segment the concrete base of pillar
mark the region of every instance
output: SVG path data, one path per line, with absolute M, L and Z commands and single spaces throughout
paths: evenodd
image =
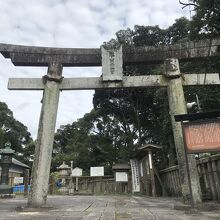
M 14 198 L 17 196 L 14 194 L 1 194 L 0 192 L 0 199 Z
M 209 211 L 220 210 L 220 205 L 219 203 L 211 202 L 205 202 L 203 203 L 197 204 L 195 209 L 193 209 L 192 210 L 191 205 L 188 204 L 188 205 L 180 203 L 175 204 L 174 207 L 175 210 L 187 211 L 189 215 L 190 214 L 194 214 L 198 213 L 198 211 Z M 194 213 L 195 211 L 196 213 Z

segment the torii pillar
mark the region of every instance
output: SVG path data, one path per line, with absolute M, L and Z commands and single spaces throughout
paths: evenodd
M 45 83 L 42 104 L 37 140 L 35 150 L 35 156 L 32 169 L 31 186 L 31 190 L 30 194 L 28 198 L 28 206 L 33 207 L 39 207 L 46 204 L 47 195 L 48 189 L 48 184 L 49 178 L 52 153 L 57 113 L 59 99 L 60 89 L 60 83 L 62 80 L 62 65 L 59 63 L 51 63 L 48 67 L 48 73 L 43 79 Z
M 179 63 L 178 59 L 166 59 L 165 62 L 165 72 L 164 74 L 168 81 L 167 89 L 168 93 L 169 107 L 169 113 L 170 113 L 174 139 L 178 161 L 181 186 L 182 190 L 182 194 L 184 202 L 189 202 L 191 197 L 190 193 L 188 176 L 186 164 L 186 156 L 187 156 L 190 168 L 191 183 L 192 189 L 192 196 L 195 203 L 199 203 L 202 201 L 201 194 L 201 190 L 200 186 L 198 173 L 196 165 L 196 161 L 194 155 L 186 155 L 185 154 L 184 144 L 181 123 L 179 122 L 175 122 L 174 115 L 182 114 L 186 114 L 187 112 L 184 94 L 183 87 L 183 79 L 179 67 Z

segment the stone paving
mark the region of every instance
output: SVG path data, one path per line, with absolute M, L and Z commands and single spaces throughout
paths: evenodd
M 213 220 L 220 219 L 220 210 L 211 211 L 207 212 L 201 211 L 197 214 L 188 214 L 184 211 L 174 210 L 174 204 L 181 204 L 178 200 L 167 198 L 156 198 L 133 196 L 106 196 L 49 196 L 47 204 L 54 208 L 42 211 L 34 210 L 30 212 L 20 212 L 16 211 L 17 207 L 26 205 L 27 200 L 20 196 L 12 199 L 0 199 L 0 220 L 13 220 L 17 219 L 22 220 L 74 220 L 80 219 L 87 220 L 129 220 L 133 219 L 138 220 L 206 220 Z

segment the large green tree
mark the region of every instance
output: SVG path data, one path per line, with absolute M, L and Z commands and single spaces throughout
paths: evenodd
M 192 6 L 193 10 L 194 10 L 194 14 L 192 18 L 191 25 L 191 29 L 190 27 L 191 32 L 190 34 L 192 39 L 201 39 L 206 38 L 219 37 L 220 33 L 220 1 L 218 0 L 191 0 L 189 1 L 180 1 L 184 6 L 182 7 Z
M 0 102 L 0 148 L 4 148 L 5 147 L 5 143 L 10 142 L 11 144 L 11 148 L 15 150 L 16 154 L 15 155 L 16 158 L 24 162 L 28 162 L 31 157 L 33 153 L 33 147 L 30 147 L 30 143 L 32 142 L 31 134 L 28 131 L 27 127 L 20 122 L 15 119 L 12 112 L 4 102 Z M 25 150 L 28 149 L 29 153 Z
M 162 150 L 155 155 L 156 161 L 159 168 L 173 165 L 177 163 L 169 113 L 167 93 L 165 88 L 149 88 L 145 89 L 127 89 L 105 90 L 96 90 L 93 101 L 94 109 L 79 120 L 71 125 L 62 126 L 58 131 L 55 138 L 55 151 L 54 163 L 64 160 L 68 161 L 73 160 L 75 165 L 88 170 L 89 166 L 102 165 L 110 167 L 114 163 L 128 161 L 134 150 L 146 143 L 154 143 L 163 146 Z M 126 47 L 150 46 L 169 45 L 180 42 L 186 42 L 190 40 L 201 39 L 219 36 L 220 19 L 219 18 L 219 1 L 192 0 L 191 2 L 195 7 L 195 14 L 192 21 L 182 17 L 176 20 L 174 24 L 164 30 L 157 26 L 151 26 L 137 25 L 132 29 L 121 30 L 116 33 L 116 41 Z M 220 108 L 220 98 L 219 87 L 201 86 L 203 87 L 188 87 L 184 89 L 186 101 L 190 102 L 195 101 L 195 96 L 198 95 L 201 103 L 202 110 L 206 111 Z M 219 58 L 215 59 L 207 57 L 207 59 L 197 60 L 190 62 L 180 62 L 181 72 L 186 74 L 195 73 L 219 72 L 220 66 L 220 62 Z M 131 75 L 138 75 L 161 74 L 163 71 L 163 65 L 147 64 L 124 66 L 124 74 L 128 76 Z

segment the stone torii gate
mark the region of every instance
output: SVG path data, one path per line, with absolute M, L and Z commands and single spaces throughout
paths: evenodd
M 124 49 L 120 47 L 116 48 L 86 49 L 74 49 L 21 46 L 16 45 L 0 44 L 0 53 L 6 58 L 10 58 L 12 62 L 15 66 L 48 66 L 48 74 L 38 79 L 24 78 L 9 78 L 8 89 L 15 90 L 44 90 L 35 153 L 35 157 L 33 165 L 32 174 L 31 192 L 28 201 L 28 205 L 32 207 L 40 207 L 46 203 L 49 176 L 54 136 L 60 90 L 77 90 L 100 89 L 110 89 L 119 88 L 167 86 L 169 101 L 170 112 L 180 172 L 183 198 L 188 199 L 189 195 L 188 177 L 187 176 L 184 147 L 180 122 L 175 122 L 174 115 L 186 113 L 186 108 L 183 90 L 182 86 L 193 85 L 207 85 L 220 84 L 219 78 L 219 74 L 187 74 L 183 76 L 180 72 L 178 60 L 186 60 L 211 56 L 219 56 L 220 39 L 210 41 L 190 42 L 167 47 L 144 47 Z M 123 76 L 123 72 L 122 65 L 136 64 L 141 63 L 151 63 L 153 62 L 164 62 L 166 68 L 163 75 Z M 63 67 L 87 66 L 102 66 L 102 77 L 80 78 L 62 78 L 62 72 Z M 201 195 L 195 159 L 189 155 L 192 188 L 194 202 L 201 202 Z

